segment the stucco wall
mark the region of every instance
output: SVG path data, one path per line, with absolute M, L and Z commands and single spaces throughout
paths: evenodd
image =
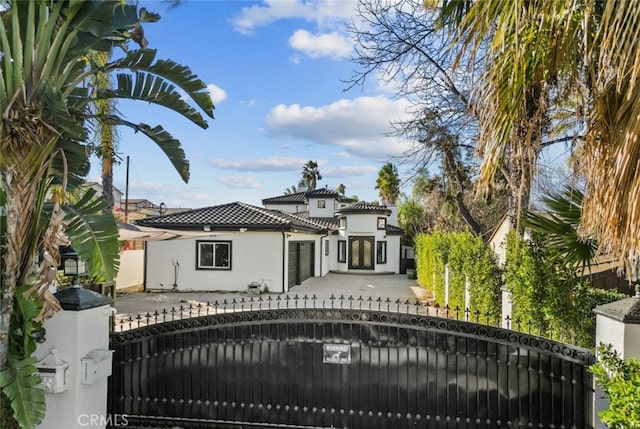
M 268 285 L 270 290 L 276 292 L 283 292 L 283 265 L 286 260 L 286 252 L 283 256 L 283 243 L 284 237 L 281 232 L 248 232 L 224 234 L 210 237 L 203 237 L 197 240 L 208 240 L 231 241 L 232 251 L 231 270 L 196 270 L 196 239 L 147 242 L 147 266 L 146 289 L 170 289 L 175 281 L 178 290 L 211 291 L 245 291 L 251 282 L 259 282 Z
M 263 205 L 265 208 L 271 210 L 278 210 L 282 211 L 286 213 L 293 213 L 306 212 L 307 208 L 306 204 L 302 203 L 296 204 L 277 204 L 271 203 Z
M 388 219 L 384 214 L 366 213 L 363 214 L 348 214 L 346 228 L 339 230 L 337 235 L 331 235 L 330 258 L 329 263 L 332 271 L 345 271 L 361 272 L 364 270 L 349 270 L 348 266 L 349 260 L 349 247 L 348 243 L 349 237 L 355 237 L 359 236 L 374 237 L 375 243 L 382 241 L 387 241 L 387 262 L 384 264 L 377 264 L 377 244 L 374 244 L 374 272 L 381 273 L 393 272 L 398 274 L 400 266 L 400 236 L 394 235 L 387 235 L 386 230 L 381 230 L 377 229 L 377 221 L 380 216 Z M 347 255 L 346 262 L 337 262 L 338 240 L 345 240 L 347 243 Z
M 127 250 L 120 253 L 120 268 L 116 280 L 116 289 L 120 289 L 142 285 L 144 281 L 144 250 Z

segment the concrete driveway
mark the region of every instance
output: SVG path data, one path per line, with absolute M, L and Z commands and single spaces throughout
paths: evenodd
M 309 296 L 316 295 L 317 302 L 328 301 L 332 295 L 337 299 L 342 296 L 356 300 L 361 297 L 367 301 L 369 297 L 376 302 L 379 298 L 385 301 L 388 297 L 393 303 L 396 299 L 426 302 L 429 297 L 427 291 L 418 285 L 416 280 L 408 279 L 406 275 L 396 274 L 348 274 L 330 273 L 323 277 L 314 277 L 307 280 L 301 285 L 295 287 L 285 294 L 264 294 L 259 297 L 263 299 L 280 297 L 280 299 Z M 185 306 L 219 302 L 219 303 L 245 300 L 258 297 L 245 292 L 241 293 L 235 292 L 139 292 L 119 295 L 114 305 L 117 309 L 118 319 L 125 317 L 155 312 Z

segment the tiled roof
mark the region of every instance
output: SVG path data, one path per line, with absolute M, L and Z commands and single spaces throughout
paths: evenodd
M 320 228 L 328 230 L 336 230 L 338 227 L 338 222 L 337 218 L 333 217 L 309 217 L 309 212 L 299 212 L 301 213 L 292 214 L 290 215 L 301 220 L 312 223 Z
M 294 228 L 310 231 L 319 232 L 325 229 L 317 224 L 276 210 L 270 210 L 239 202 L 235 202 L 216 206 L 202 208 L 188 211 L 146 218 L 136 221 L 136 224 L 149 227 L 179 229 L 201 229 L 208 226 L 213 230 L 225 230 L 241 228 L 272 229 L 290 229 Z
M 333 190 L 326 188 L 321 188 L 317 189 L 311 190 L 305 193 L 307 198 L 329 197 L 337 197 L 340 195 L 334 190 Z
M 398 226 L 387 224 L 386 230 L 388 234 L 396 235 L 400 235 L 403 234 L 404 230 Z
M 299 192 L 297 193 L 267 198 L 262 200 L 262 204 L 272 204 L 276 203 L 285 204 L 298 204 L 302 203 L 303 205 L 307 201 L 305 196 L 306 192 Z
M 355 202 L 355 200 L 341 195 L 334 190 L 326 188 L 321 188 L 308 191 L 278 196 L 262 199 L 262 204 L 306 204 L 310 198 L 334 198 L 341 202 Z
M 358 203 L 351 204 L 343 208 L 336 210 L 336 213 L 342 214 L 347 213 L 381 213 L 390 214 L 391 211 L 385 206 L 383 205 L 372 204 L 367 202 L 356 202 Z

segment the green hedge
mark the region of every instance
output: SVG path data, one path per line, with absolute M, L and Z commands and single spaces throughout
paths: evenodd
M 523 240 L 513 232 L 507 236 L 507 261 L 505 267 L 505 285 L 510 291 L 513 305 L 512 318 L 513 328 L 524 331 L 531 330 L 533 333 L 590 348 L 594 348 L 595 316 L 592 311 L 595 306 L 625 298 L 628 296 L 616 292 L 599 290 L 591 288 L 588 280 L 577 275 L 576 270 L 566 263 L 566 259 L 552 246 L 546 246 L 544 236 L 534 233 L 529 240 Z
M 419 283 L 432 292 L 437 303 L 443 307 L 445 303 L 445 266 L 449 266 L 449 306 L 454 312 L 457 307 L 462 312 L 465 308 L 465 283 L 468 276 L 470 284 L 470 304 L 469 309 L 474 320 L 476 313 L 481 315 L 481 321 L 491 320 L 498 321 L 500 314 L 500 282 L 501 274 L 492 251 L 480 238 L 474 236 L 469 232 L 455 232 L 445 233 L 438 232 L 428 235 L 419 235 L 416 239 L 416 270 Z

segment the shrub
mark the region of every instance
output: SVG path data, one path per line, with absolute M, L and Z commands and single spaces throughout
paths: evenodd
M 609 408 L 599 412 L 600 419 L 610 428 L 615 429 L 640 428 L 640 406 L 637 393 L 640 392 L 640 362 L 635 358 L 624 360 L 612 349 L 611 345 L 599 345 L 598 350 L 598 361 L 589 368 L 594 375 L 596 384 L 609 396 Z
M 500 313 L 500 279 L 501 275 L 492 251 L 480 238 L 474 236 L 469 232 L 457 232 L 443 233 L 437 232 L 429 235 L 421 235 L 416 238 L 416 260 L 418 281 L 433 293 L 436 301 L 441 306 L 445 304 L 445 266 L 449 267 L 449 306 L 452 312 L 458 310 L 458 314 L 461 318 L 465 309 L 465 285 L 468 277 L 470 285 L 470 303 L 469 308 L 473 321 L 478 314 L 484 322 L 487 317 L 491 320 L 497 320 Z

